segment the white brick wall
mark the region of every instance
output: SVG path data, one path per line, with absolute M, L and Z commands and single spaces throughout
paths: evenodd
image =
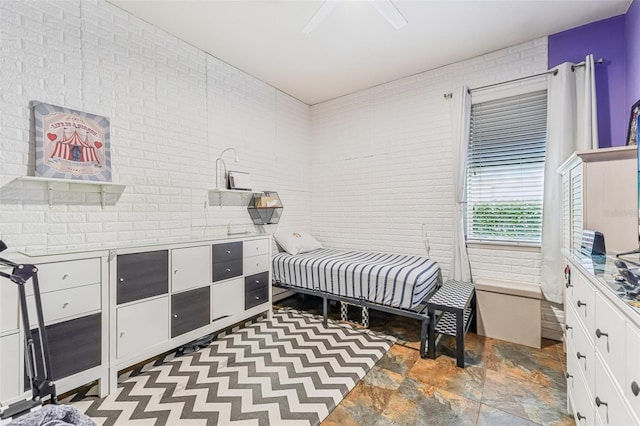
M 311 107 L 312 131 L 312 231 L 326 244 L 330 246 L 370 250 L 391 251 L 421 255 L 426 254 L 425 239 L 430 250 L 430 256 L 438 260 L 446 279 L 452 255 L 453 186 L 452 181 L 452 138 L 450 102 L 442 96 L 463 84 L 476 87 L 542 72 L 547 67 L 547 39 L 542 38 L 362 91 Z M 536 284 L 540 283 L 539 269 L 540 259 L 539 251 L 476 246 L 468 249 L 474 277 L 492 277 Z M 554 329 L 553 318 L 557 312 L 546 305 L 542 315 L 548 320 L 545 329 Z
M 232 155 L 224 155 L 229 169 L 250 172 L 255 189 L 278 190 L 285 206 L 280 226 L 310 229 L 310 107 L 103 1 L 27 1 L 3 0 L 0 4 L 0 78 L 2 93 L 0 108 L 0 236 L 13 249 L 41 250 L 106 244 L 139 243 L 180 238 L 198 238 L 226 234 L 229 222 L 234 230 L 254 230 L 245 207 L 207 205 L 207 189 L 215 187 L 215 160 L 224 148 L 235 147 L 242 161 L 235 165 Z M 111 126 L 113 181 L 128 185 L 118 200 L 112 194 L 103 210 L 98 194 L 85 192 L 83 186 L 71 185 L 56 193 L 53 207 L 49 207 L 45 184 L 15 181 L 18 177 L 35 174 L 34 145 L 29 101 L 36 100 L 108 116 Z
M 140 243 L 181 238 L 202 238 L 225 234 L 229 223 L 234 230 L 254 230 L 244 207 L 208 205 L 207 189 L 215 187 L 215 160 L 224 148 L 236 147 L 241 161 L 235 165 L 232 154 L 224 157 L 229 169 L 250 172 L 254 188 L 278 191 L 285 206 L 279 229 L 310 229 L 330 246 L 425 254 L 427 239 L 431 256 L 439 261 L 446 277 L 451 259 L 452 158 L 449 102 L 442 97 L 464 82 L 472 87 L 539 72 L 546 68 L 546 39 L 540 39 L 389 83 L 311 107 L 101 0 L 2 0 L 0 4 L 0 237 L 13 249 L 50 250 L 106 244 Z M 113 180 L 128 186 L 119 198 L 109 196 L 106 208 L 100 207 L 99 196 L 75 184 L 56 194 L 54 205 L 49 207 L 45 185 L 15 179 L 35 172 L 30 100 L 37 100 L 110 117 Z M 476 247 L 469 250 L 475 276 L 508 275 L 513 280 L 538 283 L 539 254 Z M 547 317 L 551 323 L 556 311 L 549 308 Z

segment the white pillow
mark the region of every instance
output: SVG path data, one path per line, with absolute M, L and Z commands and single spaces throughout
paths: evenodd
M 288 253 L 294 255 L 322 248 L 322 244 L 309 234 L 305 232 L 293 232 L 289 231 L 285 232 L 285 231 L 274 233 L 274 238 L 279 245 Z

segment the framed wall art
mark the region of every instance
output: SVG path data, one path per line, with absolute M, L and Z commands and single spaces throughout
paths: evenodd
M 627 140 L 626 145 L 638 145 L 638 123 L 640 116 L 640 99 L 632 106 L 628 128 Z
M 36 161 L 36 176 L 63 179 L 111 182 L 110 132 L 109 121 L 106 117 L 40 102 L 33 101 L 32 106 L 34 110 L 35 123 Z

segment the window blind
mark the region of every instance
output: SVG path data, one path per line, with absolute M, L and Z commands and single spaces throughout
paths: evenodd
M 471 109 L 470 138 L 468 151 L 466 220 L 467 224 L 467 239 L 524 243 L 540 243 L 541 239 L 545 150 L 546 146 L 547 106 L 547 90 L 542 90 L 474 104 Z

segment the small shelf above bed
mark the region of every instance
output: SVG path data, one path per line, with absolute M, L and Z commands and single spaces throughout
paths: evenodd
M 283 207 L 282 203 L 276 191 L 264 191 L 253 195 L 247 207 L 253 223 L 257 225 L 276 224 L 279 222 Z
M 241 190 L 218 188 L 213 189 L 208 189 L 208 195 L 209 205 L 228 206 L 246 206 L 255 194 L 261 194 L 261 191 Z

